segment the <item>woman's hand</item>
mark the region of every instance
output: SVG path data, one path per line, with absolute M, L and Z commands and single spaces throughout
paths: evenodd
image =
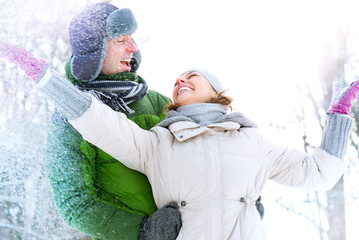
M 0 41 L 0 57 L 5 59 L 12 63 L 13 63 L 21 69 L 25 71 L 25 74 L 38 83 L 39 80 L 44 74 L 46 70 L 49 65 L 45 60 L 38 58 L 34 57 L 33 54 L 28 51 L 22 47 L 4 41 Z
M 355 101 L 359 92 L 359 81 L 355 81 L 350 85 L 343 88 L 339 88 L 337 83 L 336 81 L 333 85 L 333 97 L 331 105 L 328 111 L 331 113 L 335 114 L 336 113 L 340 114 L 347 115 L 350 113 L 354 99 Z

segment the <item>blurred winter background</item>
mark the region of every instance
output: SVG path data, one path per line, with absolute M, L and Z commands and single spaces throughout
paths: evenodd
M 332 81 L 350 82 L 357 78 L 359 55 L 359 23 L 356 0 L 255 0 L 251 1 L 237 0 L 115 0 L 110 2 L 119 7 L 130 7 L 137 18 L 139 28 L 134 36 L 142 53 L 143 60 L 138 73 L 147 80 L 151 88 L 170 96 L 173 84 L 177 76 L 192 66 L 207 68 L 224 80 L 226 86 L 230 89 L 229 94 L 235 98 L 235 108 L 254 120 L 266 136 L 283 145 L 311 152 L 320 142 L 322 130 L 325 124 L 325 112 L 330 102 Z M 34 90 L 32 81 L 13 65 L 0 58 L 0 239 L 8 240 L 19 239 L 90 239 L 75 230 L 67 227 L 56 212 L 46 174 L 44 154 L 45 150 L 47 130 L 53 107 Z M 263 202 L 266 210 L 263 222 L 270 240 L 346 240 L 359 240 L 359 178 L 358 140 L 359 132 L 359 104 L 355 104 L 353 116 L 356 122 L 345 161 L 348 167 L 344 177 L 332 191 L 308 194 L 270 183 L 262 194 Z M 70 18 L 88 4 L 99 2 L 94 0 L 14 0 L 10 1 L 0 0 L 0 37 L 21 45 L 32 51 L 37 56 L 51 61 L 53 67 L 64 75 L 64 65 L 70 54 L 68 39 L 68 25 Z

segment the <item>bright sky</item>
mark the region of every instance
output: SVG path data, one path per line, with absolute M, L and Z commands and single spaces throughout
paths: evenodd
M 124 0 L 113 0 L 113 4 L 119 7 L 127 7 L 131 8 L 137 19 L 139 27 L 134 36 L 138 43 L 142 53 L 143 59 L 139 72 L 149 82 L 150 87 L 170 96 L 172 92 L 172 87 L 176 77 L 186 70 L 192 67 L 201 67 L 209 70 L 222 79 L 231 96 L 236 100 L 236 106 L 246 114 L 260 119 L 264 115 L 276 115 L 278 107 L 288 108 L 295 100 L 297 89 L 295 83 L 315 80 L 318 60 L 325 39 L 328 35 L 337 25 L 350 23 L 356 15 L 353 0 L 314 0 L 291 1 L 285 0 L 256 0 L 252 1 L 224 0 L 220 1 L 188 0 L 175 1 L 155 0 L 148 1 Z

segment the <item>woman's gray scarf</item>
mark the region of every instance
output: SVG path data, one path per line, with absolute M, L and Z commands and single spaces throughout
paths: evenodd
M 144 79 L 138 75 L 138 82 L 132 81 L 105 80 L 96 80 L 89 82 L 80 83 L 76 85 L 79 89 L 88 91 L 100 101 L 107 105 L 116 111 L 120 111 L 126 114 L 135 112 L 127 106 L 135 101 L 139 100 L 147 94 L 148 86 Z
M 238 112 L 231 113 L 227 114 L 228 107 L 221 104 L 209 103 L 202 103 L 196 104 L 182 106 L 176 109 L 177 110 L 172 110 L 167 113 L 166 119 L 160 122 L 157 126 L 166 127 L 166 128 L 172 124 L 179 121 L 189 121 L 194 122 L 202 126 L 208 126 L 209 124 L 216 123 L 227 122 L 227 121 L 240 123 L 241 127 L 257 127 L 257 125 L 249 119 L 242 114 Z

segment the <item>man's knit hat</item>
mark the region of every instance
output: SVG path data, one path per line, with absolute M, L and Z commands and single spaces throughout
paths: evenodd
M 105 56 L 107 52 L 109 38 L 117 38 L 125 35 L 132 34 L 137 30 L 137 22 L 129 8 L 120 9 L 108 3 L 97 3 L 86 8 L 71 20 L 69 29 L 70 39 L 70 43 L 72 47 L 71 70 L 76 79 L 84 81 L 92 81 L 100 74 Z M 142 56 L 138 53 L 134 55 L 134 60 L 138 62 L 136 64 L 138 68 Z

